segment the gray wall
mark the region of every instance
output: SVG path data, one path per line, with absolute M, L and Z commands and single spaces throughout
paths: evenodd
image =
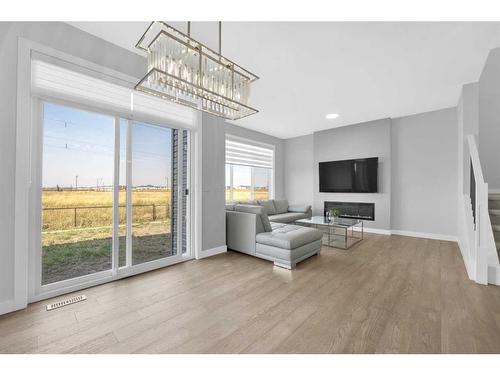
M 458 140 L 457 115 L 456 108 L 450 108 L 416 115 L 393 119 L 392 124 L 392 184 L 391 211 L 392 229 L 454 236 L 458 233 L 456 229 L 457 203 L 456 195 L 458 176 L 457 170 Z
M 275 168 L 274 193 L 276 199 L 285 198 L 284 179 L 284 140 L 252 130 L 231 124 L 226 123 L 226 133 L 231 135 L 240 137 L 275 146 Z
M 467 135 L 472 134 L 476 136 L 476 140 L 479 130 L 479 99 L 478 95 L 479 89 L 478 83 L 471 83 L 463 86 L 457 109 L 458 141 L 458 159 L 459 163 L 458 168 L 458 179 L 459 183 L 458 188 L 461 195 L 469 193 L 470 187 L 469 183 L 470 165 L 470 161 L 468 158 L 464 158 L 464 155 L 468 155 L 468 146 L 466 138 Z
M 226 245 L 225 226 L 225 213 L 224 209 L 225 205 L 225 171 L 224 167 L 225 155 L 225 122 L 220 118 L 203 112 L 202 117 L 202 232 L 202 249 L 207 250 Z
M 312 204 L 312 198 L 314 195 L 314 155 L 313 151 L 314 147 L 314 137 L 313 134 L 289 139 L 285 139 L 285 196 L 291 204 Z
M 369 221 L 365 222 L 366 227 L 387 230 L 391 230 L 391 140 L 390 136 L 391 126 L 390 118 L 327 130 L 314 133 L 314 143 L 313 150 L 314 156 L 313 175 L 314 191 L 313 208 L 314 214 L 323 214 L 324 201 L 347 201 L 375 203 L 375 221 Z M 378 193 L 363 194 L 359 193 L 319 193 L 319 179 L 318 162 L 360 158 L 379 157 L 379 170 Z
M 486 62 L 479 81 L 479 151 L 481 163 L 485 180 L 489 185 L 489 189 L 500 189 L 500 150 L 499 152 L 500 139 L 500 48 L 491 50 Z
M 13 299 L 14 243 L 15 161 L 16 127 L 17 63 L 17 53 L 18 37 L 29 39 L 73 55 L 133 76 L 140 76 L 145 73 L 145 63 L 143 58 L 133 53 L 63 23 L 21 22 L 12 23 L 0 22 L 0 153 L 0 230 L 0 303 Z
M 306 136 L 285 140 L 285 172 L 286 194 L 291 202 L 313 204 L 314 214 L 322 214 L 324 200 L 374 202 L 376 209 L 376 222 L 365 221 L 366 227 L 387 230 L 396 230 L 450 236 L 454 236 L 458 233 L 456 228 L 458 175 L 458 132 L 456 107 L 412 116 L 380 120 L 322 131 Z M 319 161 L 339 160 L 366 157 L 379 156 L 379 194 L 319 193 L 318 165 Z M 465 93 L 466 103 L 463 112 L 467 122 L 467 131 L 472 133 L 477 122 L 477 85 L 471 84 L 466 87 Z

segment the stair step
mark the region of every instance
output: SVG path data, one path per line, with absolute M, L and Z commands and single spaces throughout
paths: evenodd
M 489 209 L 489 214 L 493 216 L 500 216 L 500 209 Z
M 499 201 L 500 199 L 500 193 L 490 193 L 488 197 L 489 200 L 492 201 Z
M 492 225 L 496 225 L 500 224 L 500 216 L 498 216 L 490 215 L 490 220 Z
M 488 204 L 489 209 L 500 209 L 500 200 L 490 200 L 489 199 Z
M 492 228 L 494 232 L 496 232 L 500 233 L 500 224 L 492 224 Z

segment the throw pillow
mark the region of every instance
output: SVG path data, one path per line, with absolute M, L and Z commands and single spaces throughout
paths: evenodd
M 273 231 L 267 214 L 265 211 L 264 207 L 251 205 L 245 205 L 239 204 L 235 206 L 235 211 L 237 211 L 256 214 L 257 216 L 257 220 L 261 222 L 263 227 L 264 231 L 269 232 Z
M 273 200 L 261 201 L 259 199 L 258 204 L 265 208 L 268 215 L 272 215 L 276 214 L 275 206 L 274 205 Z
M 286 199 L 282 199 L 280 200 L 274 200 L 274 203 L 276 214 L 280 214 L 287 213 L 288 211 L 288 200 Z

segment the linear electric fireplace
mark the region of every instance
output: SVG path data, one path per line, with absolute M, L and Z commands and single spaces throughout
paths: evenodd
M 375 221 L 375 203 L 346 202 L 342 202 L 324 201 L 324 215 L 326 216 L 327 211 L 334 208 L 339 209 L 341 213 L 340 218 L 352 218 L 357 219 Z

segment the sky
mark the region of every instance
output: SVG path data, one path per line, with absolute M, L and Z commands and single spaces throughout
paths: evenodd
M 79 187 L 109 186 L 113 185 L 114 149 L 114 117 L 49 103 L 44 103 L 43 169 L 43 187 L 67 187 L 74 186 L 77 182 Z M 172 133 L 171 129 L 140 123 L 134 123 L 132 129 L 132 186 L 148 185 L 163 186 L 171 184 L 171 159 Z M 120 126 L 120 184 L 125 184 L 126 151 L 126 121 L 122 120 Z

